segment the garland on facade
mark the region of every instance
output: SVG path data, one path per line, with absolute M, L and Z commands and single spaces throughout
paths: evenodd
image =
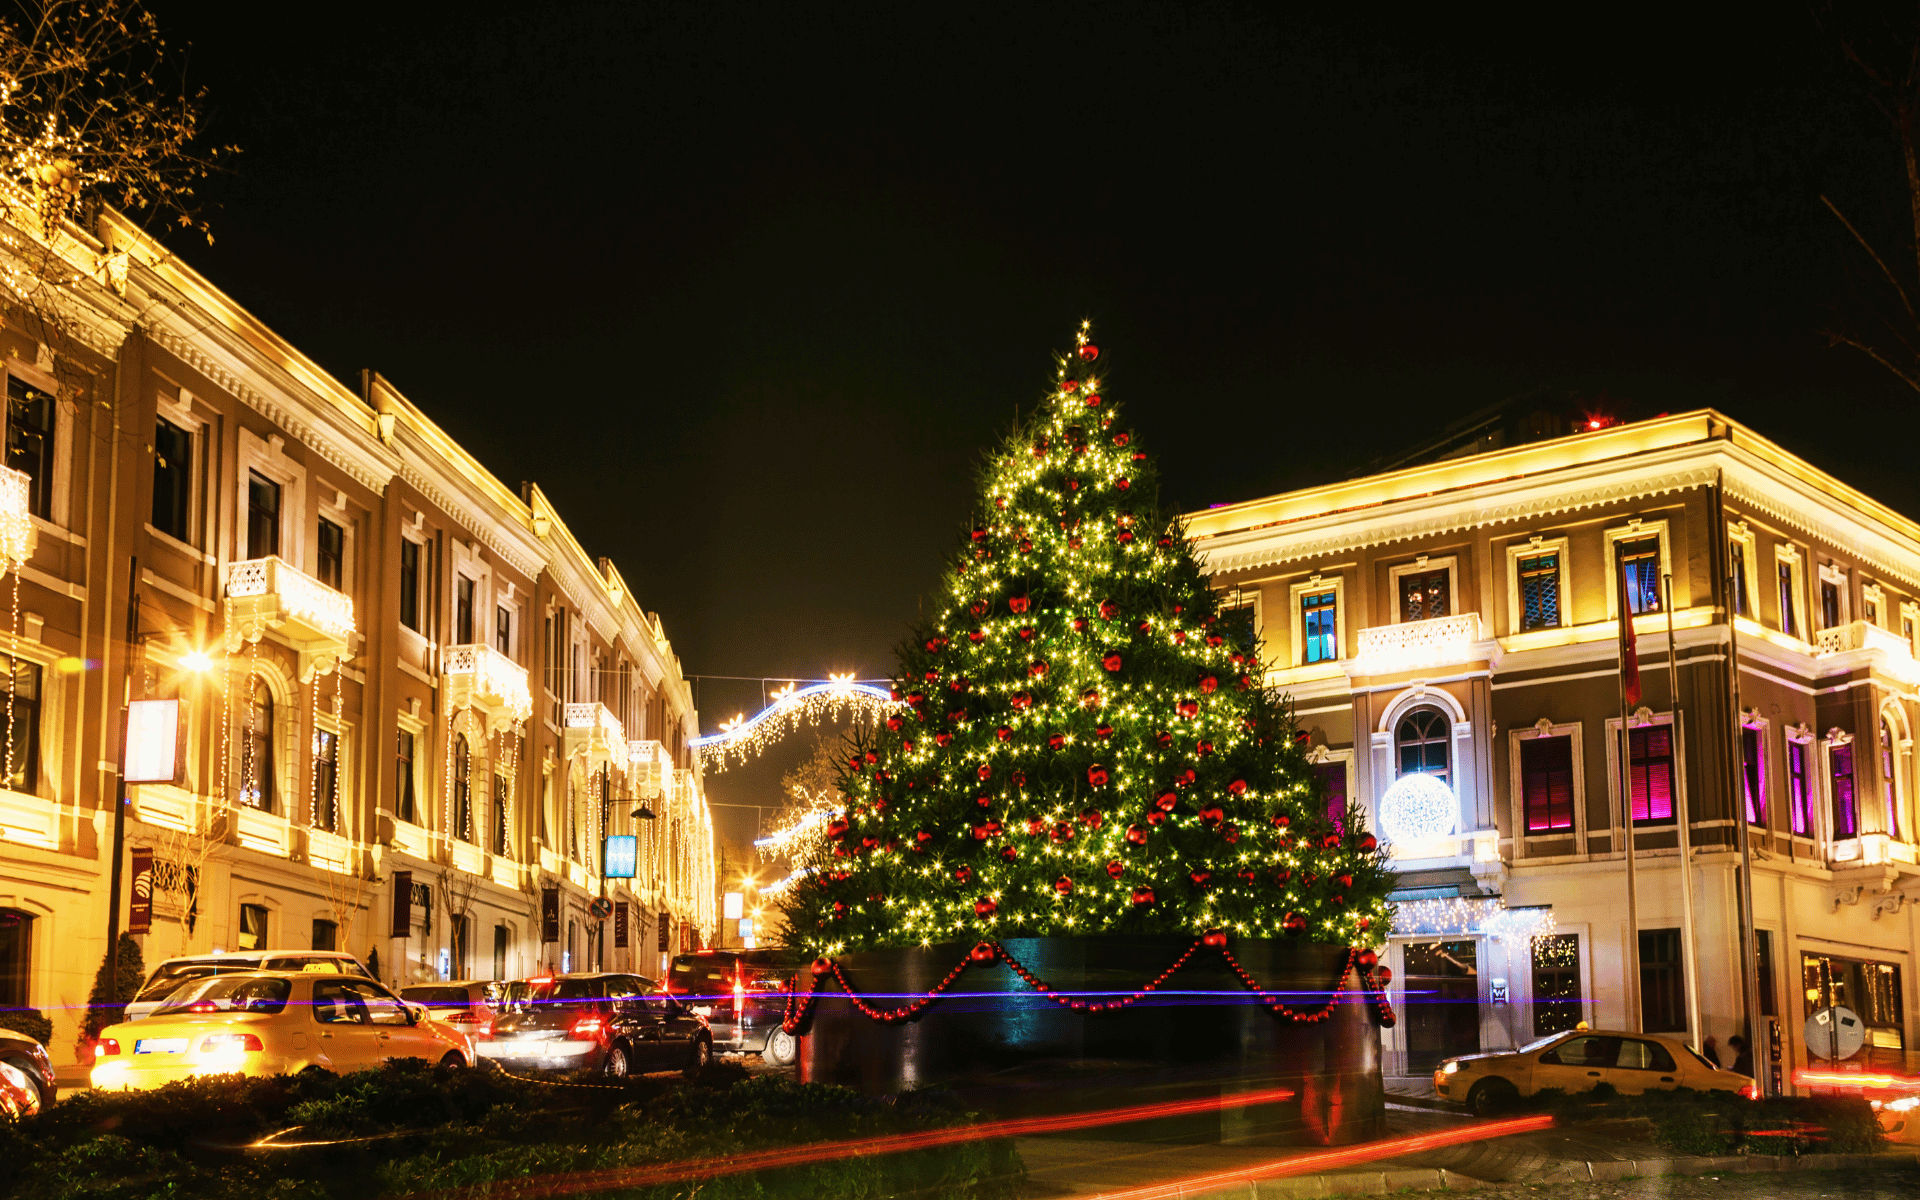
M 847 977 L 844 967 L 837 959 L 817 958 L 810 967 L 812 982 L 803 999 L 797 987 L 789 987 L 781 1028 L 787 1033 L 797 1034 L 817 999 L 821 983 L 830 975 L 861 1013 L 877 1023 L 895 1024 L 913 1019 L 932 1006 L 970 969 L 1003 963 L 1039 994 L 1067 1009 L 1096 1014 L 1128 1008 L 1158 990 L 1203 948 L 1216 949 L 1245 988 L 1275 1015 L 1301 1025 L 1329 1019 L 1349 975 L 1357 973 L 1380 1026 L 1389 1029 L 1398 1020 L 1383 991 L 1392 974 L 1369 948 L 1351 946 L 1328 988 L 1325 1003 L 1303 1006 L 1287 1003 L 1280 994 L 1268 991 L 1243 967 L 1227 947 L 1228 936 L 1214 929 L 1194 941 L 1177 959 L 1151 981 L 1115 1000 L 1091 1001 L 1063 994 L 1025 967 L 1003 944 L 987 940 L 976 944 L 924 997 L 895 1009 L 880 1009 L 868 1003 Z

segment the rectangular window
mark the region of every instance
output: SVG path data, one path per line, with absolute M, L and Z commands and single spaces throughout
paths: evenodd
M 1255 606 L 1249 603 L 1222 609 L 1217 622 L 1218 630 L 1228 645 L 1250 656 L 1256 648 L 1257 638 Z
M 1762 730 L 1749 726 L 1741 726 L 1741 740 L 1743 764 L 1743 786 L 1747 819 L 1750 824 L 1766 825 L 1767 821 Z
M 1660 539 L 1656 536 L 1615 542 L 1616 556 L 1629 612 L 1635 615 L 1662 611 L 1660 567 Z
M 1829 629 L 1838 626 L 1841 622 L 1840 588 L 1836 583 L 1823 579 L 1820 584 L 1822 629 Z
M 1849 1060 L 1852 1068 L 1904 1070 L 1904 1009 L 1899 966 L 1893 964 L 1802 954 L 1803 1014 L 1808 1017 L 1828 1007 L 1852 1008 L 1863 1026 L 1865 1047 Z M 1809 1039 L 1808 1053 L 1814 1060 L 1831 1061 L 1835 1056 L 1831 1045 L 1818 1036 Z
M 1632 820 L 1636 823 L 1671 823 L 1674 819 L 1674 763 L 1671 725 L 1633 727 L 1629 732 L 1629 772 Z
M 1687 1029 L 1684 996 L 1684 967 L 1681 954 L 1681 931 L 1676 928 L 1664 929 L 1647 929 L 1639 931 L 1639 948 L 1642 1000 L 1642 1030 L 1646 1032 L 1683 1032 Z
M 10 697 L 0 697 L 0 745 L 11 759 L 12 773 L 0 781 L 8 790 L 28 794 L 36 793 L 39 781 L 41 668 L 28 662 L 13 659 L 10 664 L 13 678 Z M 5 655 L 0 655 L 0 671 L 10 663 Z
M 508 931 L 504 925 L 496 925 L 493 938 L 493 970 L 492 979 L 504 981 L 507 977 L 507 963 Z
M 452 778 L 453 835 L 467 842 L 475 842 L 473 822 L 471 780 L 471 749 L 465 735 L 457 735 L 453 749 Z
M 503 856 L 508 855 L 508 793 L 506 776 L 494 772 L 493 777 L 493 792 L 492 853 Z
M 1731 545 L 1732 588 L 1736 615 L 1747 617 L 1751 616 L 1748 588 L 1746 556 L 1746 545 L 1742 540 L 1732 540 Z
M 263 811 L 273 812 L 276 804 L 275 708 L 271 692 L 263 681 L 254 676 L 245 728 L 239 732 L 242 749 L 240 801 Z
M 1314 776 L 1325 786 L 1327 795 L 1326 806 L 1327 815 L 1335 830 L 1344 836 L 1348 801 L 1346 762 L 1337 760 L 1314 765 Z
M 337 923 L 331 920 L 316 918 L 312 922 L 312 949 L 319 951 L 337 951 Z
M 1794 572 L 1792 563 L 1783 560 L 1778 563 L 1777 567 L 1781 631 L 1789 636 L 1798 637 L 1799 633 L 1795 597 Z
M 1517 566 L 1522 630 L 1556 628 L 1561 625 L 1559 555 L 1554 553 L 1519 559 Z
M 1574 825 L 1573 760 L 1571 735 L 1531 738 L 1520 742 L 1523 803 L 1527 833 L 1538 834 L 1561 830 L 1572 832 Z
M 320 581 L 337 591 L 342 590 L 344 574 L 344 532 L 341 526 L 325 518 L 318 520 L 316 543 L 317 549 L 316 560 L 317 574 Z
M 338 733 L 316 728 L 313 740 L 313 811 L 311 819 L 314 827 L 331 832 L 338 832 Z
M 511 611 L 505 606 L 497 606 L 496 611 L 495 634 L 495 649 L 501 654 L 511 656 Z
M 8 377 L 7 466 L 30 476 L 28 505 L 31 515 L 50 520 L 55 433 L 55 407 L 53 397 L 16 377 Z
M 1304 663 L 1310 664 L 1333 661 L 1338 658 L 1337 623 L 1337 593 L 1332 590 L 1322 593 L 1302 594 L 1301 599 L 1301 620 L 1304 648 Z
M 455 644 L 469 645 L 475 642 L 475 581 L 459 574 L 456 578 L 456 609 L 455 613 L 456 629 Z
M 191 434 L 161 417 L 157 420 L 154 441 L 154 474 L 151 522 L 155 528 L 181 541 L 188 541 L 191 497 Z
M 239 951 L 268 949 L 268 911 L 265 906 L 253 904 L 241 904 L 240 910 L 239 930 L 236 945 Z
M 1830 764 L 1832 834 L 1835 839 L 1853 838 L 1857 833 L 1857 821 L 1854 790 L 1854 773 L 1852 745 L 1848 743 L 1831 747 L 1829 752 Z
M 1909 647 L 1917 653 L 1920 653 L 1920 648 L 1915 647 L 1916 630 L 1914 620 L 1909 617 L 1902 617 L 1902 634 Z
M 419 632 L 421 628 L 420 588 L 422 547 L 420 543 L 403 538 L 400 545 L 400 620 L 406 627 Z
M 1808 783 L 1808 743 L 1790 739 L 1787 744 L 1788 779 L 1791 827 L 1794 834 L 1803 836 L 1810 835 L 1810 803 Z
M 401 820 L 411 823 L 416 823 L 415 771 L 414 767 L 415 737 L 411 732 L 400 730 L 397 735 L 397 752 L 395 814 Z
M 1878 626 L 1880 622 L 1879 602 L 1870 598 L 1863 601 L 1863 620 L 1870 625 Z
M 1542 1037 L 1574 1029 L 1582 1019 L 1579 973 L 1579 938 L 1577 934 L 1555 934 L 1533 938 L 1532 982 L 1534 1036 Z
M 1450 572 L 1444 569 L 1434 571 L 1404 574 L 1400 579 L 1401 621 L 1410 622 L 1447 616 L 1450 612 Z
M 1777 1015 L 1776 987 L 1771 932 L 1764 929 L 1755 929 L 1756 944 L 1757 976 L 1761 1014 L 1767 1016 Z
M 247 558 L 257 559 L 278 555 L 280 551 L 280 514 L 282 490 L 281 485 L 262 476 L 256 472 L 249 472 L 247 518 Z

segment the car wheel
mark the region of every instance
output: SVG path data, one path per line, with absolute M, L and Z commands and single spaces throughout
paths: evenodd
M 797 1060 L 797 1038 L 782 1027 L 775 1027 L 768 1037 L 762 1056 L 764 1061 L 769 1065 L 782 1067 L 791 1065 Z
M 1484 1117 L 1493 1115 L 1506 1109 L 1518 1098 L 1517 1090 L 1505 1080 L 1487 1079 L 1475 1084 L 1466 1097 L 1466 1105 L 1474 1115 Z
M 696 1038 L 693 1044 L 690 1061 L 683 1071 L 683 1076 L 688 1079 L 697 1078 L 710 1062 L 712 1050 L 710 1041 L 706 1037 Z
M 450 1052 L 439 1061 L 439 1067 L 450 1070 L 463 1070 L 467 1068 L 468 1064 L 465 1058 L 457 1052 Z
M 611 1078 L 624 1079 L 629 1075 L 630 1066 L 626 1046 L 618 1043 L 609 1048 L 603 1067 L 603 1073 Z
M 32 1116 L 45 1109 L 45 1095 L 40 1081 L 30 1068 L 10 1060 L 0 1060 L 6 1066 L 13 1069 L 8 1074 L 8 1079 L 15 1083 L 20 1094 L 15 1102 L 20 1110 L 15 1116 Z

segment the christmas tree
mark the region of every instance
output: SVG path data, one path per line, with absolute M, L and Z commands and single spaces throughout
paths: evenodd
M 1390 875 L 1358 809 L 1332 813 L 1308 766 L 1284 700 L 1263 690 L 1257 647 L 1236 643 L 1175 515 L 1157 510 L 1154 465 L 1103 390 L 1098 349 L 1084 324 L 1045 401 L 983 468 L 978 512 L 946 570 L 934 618 L 902 647 L 894 698 L 902 703 L 883 725 L 849 739 L 838 780 L 845 807 L 811 854 L 812 877 L 786 893 L 790 936 L 815 953 L 1015 936 L 1208 932 L 1364 945 L 1386 936 Z

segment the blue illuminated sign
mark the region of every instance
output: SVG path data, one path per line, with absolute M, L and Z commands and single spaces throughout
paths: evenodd
M 602 860 L 604 867 L 603 876 L 610 879 L 635 879 L 637 858 L 637 838 L 633 835 L 610 835 L 605 838 Z

